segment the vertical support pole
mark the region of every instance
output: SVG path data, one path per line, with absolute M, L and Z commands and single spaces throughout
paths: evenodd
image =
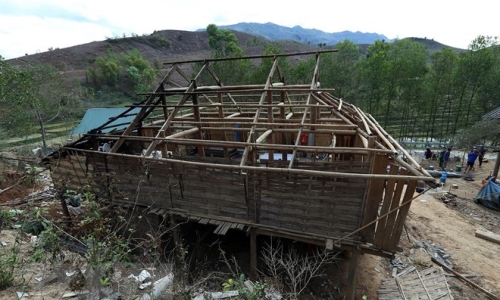
M 268 105 L 267 110 L 267 114 L 268 122 L 271 124 L 274 122 L 274 111 L 272 106 L 273 102 L 273 92 L 271 91 L 267 91 L 267 103 Z M 271 164 L 274 162 L 274 150 L 269 148 L 268 153 L 268 163 Z M 273 144 L 274 142 L 273 134 L 271 134 L 268 138 L 268 144 Z M 275 128 L 271 125 L 271 126 L 268 126 L 268 129 L 271 129 Z
M 255 228 L 251 228 L 250 231 L 250 274 L 251 278 L 255 280 L 256 279 L 258 275 L 257 270 L 257 243 L 256 236 L 257 236 Z
M 66 186 L 64 186 L 64 187 L 59 193 L 58 197 L 59 197 L 65 220 L 67 221 L 69 226 L 72 226 L 72 220 L 67 204 L 65 200 L 64 194 L 66 191 Z
M 281 104 L 280 111 L 280 123 L 285 123 L 285 118 L 286 118 L 284 105 L 285 97 L 285 92 L 283 91 L 281 92 L 280 93 L 280 106 Z M 276 143 L 283 144 L 288 144 L 287 139 L 286 133 L 282 132 L 278 138 L 279 139 Z M 288 152 L 286 150 L 282 150 L 282 161 L 286 161 Z M 278 127 L 282 129 L 282 126 Z
M 176 269 L 180 271 L 181 276 L 181 280 L 187 280 L 188 275 L 188 271 L 186 267 L 186 263 L 184 260 L 184 246 L 182 243 L 181 235 L 180 226 L 177 222 L 174 215 L 170 215 L 170 227 L 172 230 L 172 237 L 174 238 L 175 252 L 175 261 L 174 259 Z
M 500 164 L 500 149 L 497 153 L 497 157 L 494 168 L 492 176 L 496 178 L 494 179 L 498 179 L 498 175 Z
M 167 120 L 168 118 L 168 111 L 166 97 L 165 95 L 161 95 L 160 97 L 161 101 L 164 118 L 164 120 Z M 163 143 L 162 147 L 161 148 L 162 156 L 163 158 L 168 157 L 168 147 L 167 143 Z M 165 131 L 164 133 L 163 131 L 162 137 L 165 137 L 166 135 Z M 164 90 L 163 85 L 162 83 L 162 90 Z
M 385 187 L 385 179 L 375 178 L 367 180 L 366 190 L 363 205 L 363 213 L 359 227 L 364 226 L 377 218 L 379 206 L 382 201 Z M 370 174 L 387 174 L 388 155 L 376 153 L 371 155 L 371 161 Z M 362 241 L 373 243 L 374 239 L 376 224 L 372 224 L 361 231 L 359 235 Z
M 200 122 L 201 122 L 200 111 L 198 105 L 198 95 L 193 93 L 192 97 L 193 107 L 194 118 L 198 125 L 197 126 L 199 129 L 197 133 L 197 136 L 199 140 L 203 140 L 203 133 L 201 129 L 202 126 Z M 202 145 L 198 145 L 198 152 L 200 157 L 205 157 L 204 146 Z M 196 90 L 196 83 L 193 79 L 193 85 Z
M 217 95 L 218 99 L 219 108 L 218 112 L 219 114 L 219 119 L 224 119 L 224 109 L 222 101 L 222 93 L 218 93 Z M 223 154 L 224 158 L 229 158 L 229 154 L 228 147 L 224 146 L 223 149 Z M 222 132 L 222 141 L 226 141 L 227 140 L 226 136 L 227 132 L 225 130 L 223 131 Z M 225 123 L 222 127 L 226 127 Z
M 346 300 L 354 300 L 355 298 L 356 277 L 357 269 L 360 253 L 360 252 L 359 248 L 357 248 L 352 252 L 352 256 L 349 260 L 349 264 L 348 277 L 346 293 Z

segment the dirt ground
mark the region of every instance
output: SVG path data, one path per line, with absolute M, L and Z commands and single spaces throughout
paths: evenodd
M 485 207 L 472 201 L 482 186 L 482 180 L 491 174 L 495 163 L 495 159 L 491 159 L 480 168 L 478 165 L 472 173 L 475 179 L 471 182 L 460 178 L 448 178 L 444 188 L 431 189 L 418 197 L 412 203 L 401 239 L 402 252 L 397 253 L 395 258 L 407 263 L 409 257 L 418 270 L 434 265 L 429 254 L 421 251 L 419 245 L 426 241 L 441 247 L 451 256 L 450 260 L 453 264 L 453 269 L 462 274 L 471 274 L 476 275 L 468 278 L 479 286 L 500 298 L 500 260 L 497 256 L 500 252 L 500 245 L 475 236 L 475 230 L 490 231 L 500 235 L 500 212 Z M 0 292 L 0 299 L 17 299 L 16 291 L 27 291 L 30 296 L 26 299 L 59 299 L 64 293 L 68 293 L 68 277 L 63 274 L 73 266 L 65 266 L 68 269 L 50 270 L 50 267 L 34 263 L 24 273 L 25 279 L 19 285 Z M 360 257 L 356 285 L 356 299 L 378 299 L 378 292 L 383 281 L 392 279 L 389 259 L 365 254 Z M 4 166 L 1 171 L 3 180 L 0 195 L 0 208 L 19 208 L 19 201 L 31 193 L 45 189 L 51 184 L 47 181 L 35 182 L 24 181 L 7 191 L 5 189 L 20 181 L 21 175 Z M 336 277 L 331 277 L 329 286 L 330 291 L 322 298 L 315 297 L 310 299 L 342 299 L 347 285 L 347 272 L 349 259 L 344 259 L 339 263 Z M 454 299 L 488 299 L 484 293 L 454 276 L 445 276 Z M 4 230 L 0 232 L 0 241 L 12 244 L 15 238 L 11 232 Z M 51 204 L 43 201 L 38 205 L 49 207 L 47 213 L 58 214 L 57 209 L 52 209 L 52 205 L 59 206 L 56 200 Z M 437 161 L 423 161 L 422 166 L 434 165 L 437 169 Z M 39 282 L 35 279 L 45 274 L 48 280 Z M 444 191 L 452 196 L 443 198 Z M 458 188 L 451 188 L 455 183 Z

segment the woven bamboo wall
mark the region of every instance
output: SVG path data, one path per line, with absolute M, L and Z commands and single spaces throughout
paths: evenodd
M 240 173 L 231 169 L 218 168 L 187 164 L 178 164 L 160 160 L 145 160 L 139 156 L 111 156 L 98 152 L 77 155 L 73 153 L 67 157 L 51 164 L 58 170 L 52 174 L 56 188 L 79 189 L 87 185 L 101 199 L 106 199 L 116 204 L 132 204 L 148 207 L 162 208 L 183 214 L 247 224 L 324 238 L 340 238 L 356 230 L 409 199 L 414 192 L 405 192 L 406 181 L 358 178 L 338 178 L 265 172 L 265 167 L 271 165 L 262 165 L 264 170 Z M 377 249 L 393 250 L 397 245 L 407 209 L 403 208 L 366 228 L 350 238 L 373 243 Z M 386 172 L 387 160 L 386 155 L 375 156 L 375 163 L 351 161 L 320 161 L 296 164 L 295 169 L 365 174 L 370 172 L 379 173 Z M 185 156 L 186 161 L 204 161 L 214 163 L 230 163 L 231 159 Z M 285 166 L 286 161 L 277 161 L 270 163 L 274 167 Z M 390 173 L 396 174 L 400 168 L 393 166 Z

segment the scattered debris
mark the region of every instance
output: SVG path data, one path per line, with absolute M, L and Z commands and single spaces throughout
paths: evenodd
M 431 243 L 427 241 L 423 241 L 423 245 L 425 246 L 425 250 L 430 254 L 432 258 L 441 262 L 441 263 L 449 268 L 453 268 L 453 263 L 448 259 L 452 256 L 446 252 L 445 249 L 433 243 Z
M 138 276 L 136 276 L 132 274 L 127 277 L 133 279 L 137 282 L 143 283 L 145 279 L 152 277 L 150 273 L 146 270 L 142 270 Z
M 18 299 L 25 298 L 23 297 L 28 297 L 29 295 L 28 293 L 22 292 L 16 292 Z
M 61 297 L 64 298 L 68 298 L 84 295 L 91 293 L 87 290 L 82 290 L 84 291 L 75 291 L 66 293 Z
M 432 267 L 419 272 L 415 267 L 410 267 L 398 276 L 391 280 L 384 281 L 381 287 L 378 291 L 379 296 L 378 300 L 401 299 L 447 299 L 452 300 L 451 292 L 443 272 L 442 268 Z
M 441 261 L 437 260 L 433 257 L 432 260 L 436 263 L 441 266 L 448 272 L 450 272 L 456 275 L 456 276 L 464 281 L 470 285 L 481 291 L 486 294 L 489 298 L 495 300 L 499 300 L 500 298 L 497 297 L 493 294 L 478 285 L 470 280 L 463 276 L 459 273 L 451 268 L 450 268 L 445 265 L 443 265 Z
M 173 282 L 174 275 L 170 272 L 168 275 L 158 280 L 153 283 L 153 287 L 151 293 L 147 293 L 143 295 L 140 299 L 143 300 L 149 300 L 156 299 L 160 296 L 162 292 L 166 290 Z
M 500 244 L 500 235 L 496 234 L 492 232 L 486 231 L 476 230 L 475 232 L 475 236 L 495 243 Z

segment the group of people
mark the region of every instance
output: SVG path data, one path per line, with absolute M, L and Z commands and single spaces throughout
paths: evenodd
M 464 171 L 465 174 L 469 172 L 474 170 L 474 166 L 477 159 L 478 160 L 478 164 L 481 168 L 486 150 L 483 144 L 478 151 L 476 147 L 475 147 L 468 153 L 467 158 L 467 163 L 466 167 Z M 439 154 L 439 167 L 444 171 L 446 170 L 451 154 L 451 148 L 444 148 Z M 434 155 L 430 148 L 427 148 L 425 154 L 425 159 L 431 159 Z
M 478 160 L 479 162 L 479 166 L 481 167 L 483 162 L 484 156 L 486 151 L 483 144 L 479 150 L 475 147 L 468 153 L 467 160 L 467 165 L 465 170 L 464 171 L 465 174 L 469 172 L 474 170 L 475 161 Z

